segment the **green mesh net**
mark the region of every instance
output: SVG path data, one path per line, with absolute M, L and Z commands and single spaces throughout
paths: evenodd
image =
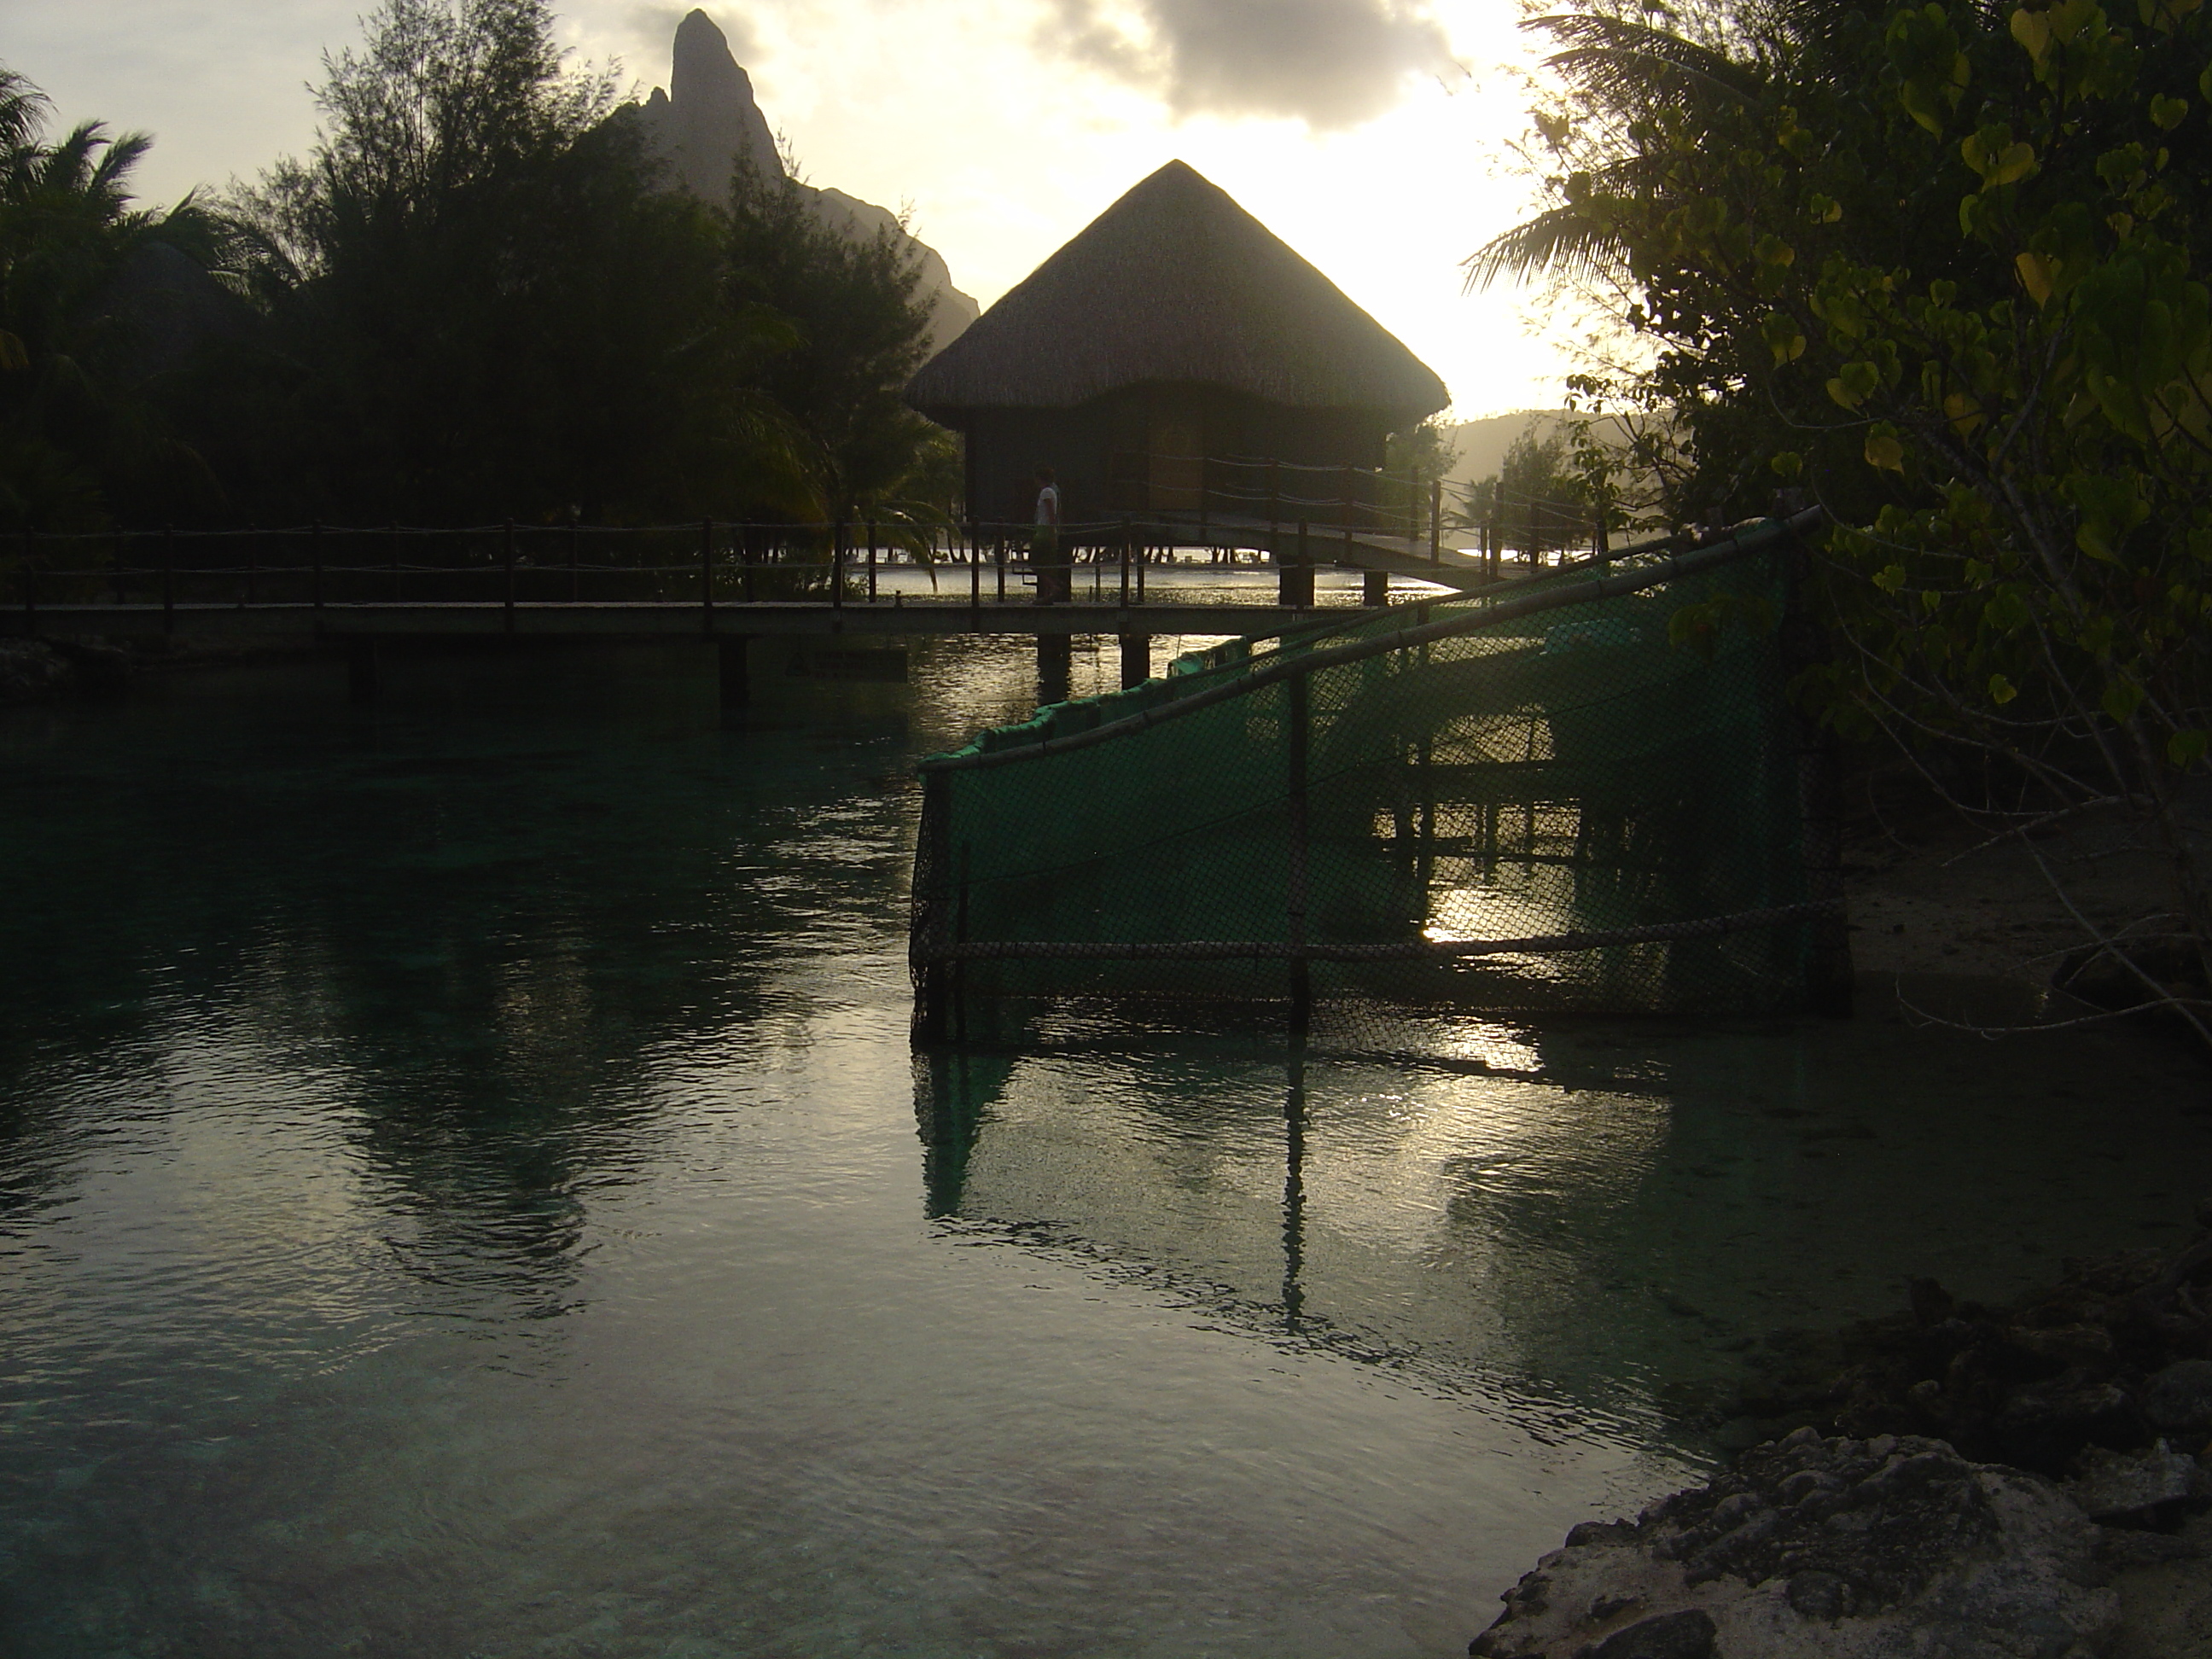
M 1000 1030 L 1026 1007 L 1105 998 L 1177 1004 L 1199 1018 L 1230 1006 L 1285 1007 L 1295 1026 L 1426 1008 L 1534 1012 L 1786 1012 L 1830 1005 L 1847 981 L 1831 836 L 1823 823 L 1813 749 L 1788 703 L 1790 524 L 1775 521 L 1698 551 L 1627 554 L 1603 566 L 1310 628 L 1264 649 L 1243 641 L 1178 661 L 1166 678 L 1110 696 L 1054 705 L 926 763 L 912 945 L 920 1036 L 957 1038 Z

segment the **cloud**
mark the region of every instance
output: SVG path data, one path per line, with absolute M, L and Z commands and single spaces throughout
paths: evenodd
M 1158 95 L 1174 113 L 1295 118 L 1318 130 L 1355 127 L 1385 112 L 1401 100 L 1407 78 L 1419 75 L 1459 76 L 1443 28 L 1414 0 L 1052 0 L 1052 20 L 1040 33 L 1042 46 Z

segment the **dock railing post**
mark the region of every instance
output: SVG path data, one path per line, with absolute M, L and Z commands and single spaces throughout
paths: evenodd
M 1131 597 L 1131 552 L 1133 529 L 1130 521 L 1125 519 L 1121 525 L 1119 555 L 1120 572 L 1120 605 L 1125 609 L 1129 606 Z
M 867 525 L 866 595 L 867 602 L 872 605 L 876 602 L 878 594 L 878 524 L 872 517 Z
M 502 540 L 503 590 L 502 606 L 502 624 L 504 632 L 512 635 L 515 627 L 515 542 L 514 520 L 510 518 L 504 521 Z
M 319 611 L 325 606 L 323 527 L 319 519 L 311 523 L 310 532 L 311 564 L 312 568 L 311 587 L 312 608 Z M 167 614 L 167 607 L 165 603 L 165 622 Z
M 832 522 L 832 550 L 830 588 L 832 609 L 842 609 L 843 605 L 842 581 L 842 558 L 846 530 L 844 520 L 839 519 Z
M 162 556 L 161 583 L 163 630 L 165 634 L 173 633 L 175 604 L 174 579 L 176 531 L 173 524 L 165 526 L 162 534 Z
M 1432 565 L 1441 565 L 1441 537 L 1443 482 L 1440 477 L 1431 479 L 1429 537 L 1430 561 Z

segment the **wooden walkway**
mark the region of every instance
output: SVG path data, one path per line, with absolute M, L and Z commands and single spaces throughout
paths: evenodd
M 524 636 L 659 639 L 842 635 L 880 636 L 982 634 L 1034 636 L 1166 635 L 1268 636 L 1319 617 L 1350 614 L 1350 607 L 1166 600 L 1131 605 L 1082 601 L 1042 606 L 1024 599 L 975 604 L 951 599 L 910 604 L 900 601 L 716 603 L 710 606 L 695 601 L 331 603 L 320 607 L 295 603 L 234 605 L 59 604 L 0 611 L 0 634 L 139 637 L 167 634 L 197 638 Z

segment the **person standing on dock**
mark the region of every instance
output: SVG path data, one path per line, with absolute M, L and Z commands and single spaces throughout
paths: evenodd
M 1041 467 L 1035 476 L 1040 489 L 1036 499 L 1030 551 L 1036 583 L 1036 603 L 1043 605 L 1072 599 L 1072 572 L 1060 557 L 1061 505 L 1053 468 Z

